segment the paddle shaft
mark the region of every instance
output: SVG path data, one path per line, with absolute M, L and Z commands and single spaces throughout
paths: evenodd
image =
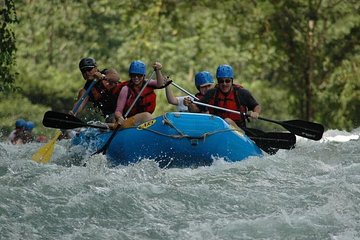
M 220 107 L 213 105 L 208 104 L 197 101 L 193 101 L 194 104 L 201 105 L 207 107 L 213 108 L 225 111 L 233 113 L 240 115 L 244 115 L 244 113 L 241 113 L 241 112 L 229 109 Z
M 97 79 L 94 79 L 90 85 L 87 89 L 85 93 L 80 97 L 80 99 L 73 109 L 72 112 L 73 112 L 75 116 L 77 112 L 83 102 L 89 94 L 92 89 L 97 82 Z
M 178 85 L 174 82 L 173 81 L 170 83 L 180 90 L 192 97 L 193 99 L 198 100 L 199 100 L 197 97 L 185 89 Z

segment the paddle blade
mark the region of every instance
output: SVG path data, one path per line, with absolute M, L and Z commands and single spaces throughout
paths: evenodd
M 96 154 L 100 154 L 101 153 L 106 154 L 108 147 L 109 147 L 112 140 L 116 135 L 118 130 L 122 129 L 121 128 L 121 125 L 117 125 L 116 129 L 113 132 L 105 144 L 99 149 L 95 152 L 90 155 L 92 156 Z
M 295 135 L 291 133 L 275 132 L 265 132 L 261 130 L 252 128 L 244 128 L 245 133 L 255 142 L 257 146 L 267 153 L 272 154 L 276 153 L 278 149 L 290 149 L 294 148 L 296 143 L 296 139 Z
M 43 120 L 43 125 L 46 127 L 62 129 L 70 129 L 77 128 L 85 126 L 87 126 L 87 124 L 83 122 L 79 119 L 74 116 L 69 114 L 51 111 L 49 111 L 45 113 Z
M 267 148 L 271 148 L 286 149 L 290 149 L 294 148 L 296 143 L 296 139 L 295 135 L 291 133 L 275 132 L 267 132 L 259 136 L 253 136 L 249 137 L 262 149 Z
M 33 160 L 39 163 L 48 163 L 53 153 L 55 144 L 57 140 L 60 136 L 63 133 L 59 130 L 57 130 L 55 136 L 47 143 L 43 146 L 32 156 L 32 160 Z
M 300 136 L 317 141 L 321 139 L 323 135 L 324 131 L 324 126 L 322 125 L 317 123 L 300 120 L 288 120 L 290 121 L 286 121 L 282 122 L 282 126 L 288 130 L 296 135 Z

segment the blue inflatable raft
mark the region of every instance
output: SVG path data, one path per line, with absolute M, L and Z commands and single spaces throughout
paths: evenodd
M 137 127 L 118 130 L 107 149 L 106 154 L 107 158 L 112 166 L 133 164 L 144 159 L 154 160 L 159 163 L 159 167 L 193 167 L 211 165 L 216 158 L 222 158 L 226 161 L 233 162 L 240 161 L 252 156 L 262 156 L 262 152 L 255 143 L 246 136 L 242 131 L 235 129 L 225 122 L 222 118 L 213 115 L 190 113 L 170 112 L 144 123 Z M 72 139 L 72 144 L 77 146 L 80 145 L 94 152 L 102 147 L 111 136 L 112 132 L 88 129 L 79 133 Z

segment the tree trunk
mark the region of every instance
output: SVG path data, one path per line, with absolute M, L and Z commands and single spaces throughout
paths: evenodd
M 307 40 L 308 46 L 307 45 L 308 51 L 308 64 L 307 71 L 305 79 L 305 94 L 306 92 L 305 106 L 306 110 L 305 111 L 305 120 L 309 121 L 313 118 L 312 99 L 312 86 L 313 79 L 314 57 L 313 53 L 314 49 L 313 37 L 315 24 L 315 20 L 311 19 L 309 19 L 308 24 L 308 42 Z

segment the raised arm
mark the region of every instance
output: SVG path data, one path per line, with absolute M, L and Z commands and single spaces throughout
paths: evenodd
M 153 65 L 153 69 L 155 70 L 156 78 L 156 79 L 157 84 L 155 85 L 159 88 L 163 87 L 165 82 L 164 78 L 161 72 L 162 67 L 161 63 L 157 62 L 156 61 Z
M 168 85 L 165 89 L 167 101 L 171 104 L 177 106 L 179 103 L 178 99 L 174 96 L 170 85 Z

